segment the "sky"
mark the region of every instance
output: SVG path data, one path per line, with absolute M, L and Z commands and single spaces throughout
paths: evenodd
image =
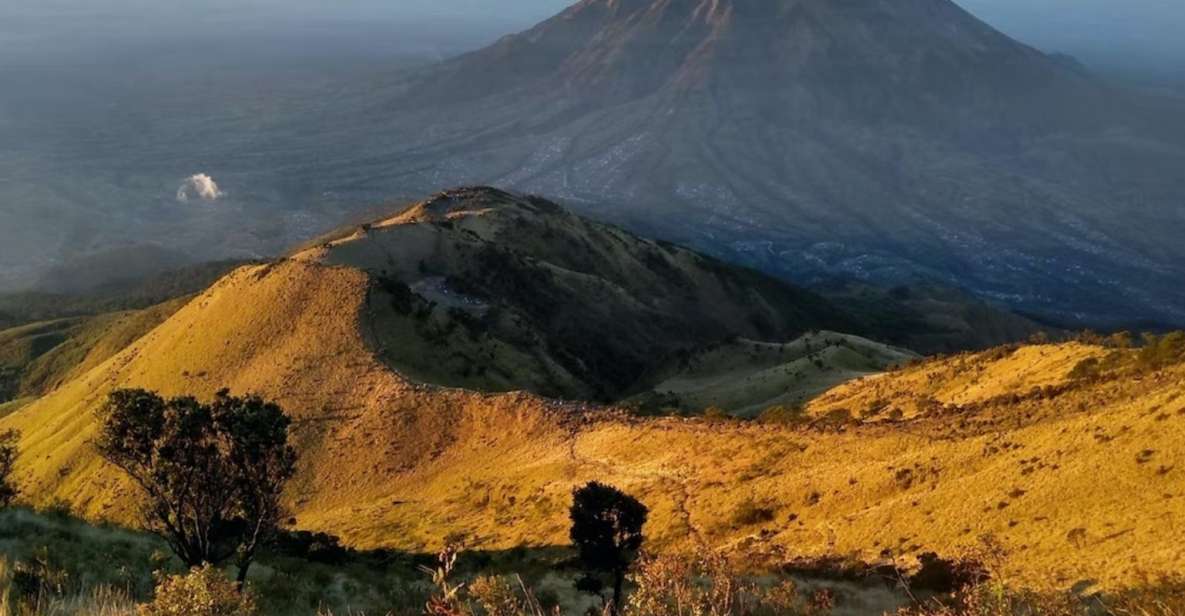
M 518 30 L 561 10 L 573 0 L 198 0 L 186 2 L 179 0 L 0 0 L 0 48 L 13 41 L 51 37 L 68 45 L 63 33 L 89 37 L 136 35 L 128 30 L 142 29 L 141 35 L 183 35 L 204 29 L 226 29 L 306 27 L 364 22 L 395 27 L 425 21 L 455 26 L 456 32 L 443 27 L 437 34 L 447 37 L 463 34 L 480 44 L 490 35 Z M 964 7 L 1011 35 L 1043 49 L 1073 54 L 1090 63 L 1185 65 L 1185 0 L 958 0 Z
M 0 0 L 0 66 L 50 61 L 54 57 L 89 56 L 97 49 L 157 49 L 171 41 L 237 39 L 273 40 L 277 53 L 290 52 L 293 40 L 306 44 L 308 53 L 351 46 L 357 51 L 377 57 L 410 50 L 441 57 L 486 44 L 501 35 L 519 31 L 565 8 L 571 0 Z M 1066 53 L 1101 71 L 1185 83 L 1185 0 L 956 0 L 965 8 L 1013 37 L 1046 51 Z

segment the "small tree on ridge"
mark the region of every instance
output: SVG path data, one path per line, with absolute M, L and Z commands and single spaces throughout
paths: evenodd
M 574 491 L 570 515 L 572 522 L 570 537 L 579 553 L 579 558 L 589 576 L 580 584 L 587 590 L 599 590 L 599 584 L 593 586 L 587 580 L 595 580 L 597 575 L 609 575 L 613 590 L 611 609 L 614 614 L 620 613 L 625 576 L 637 556 L 644 539 L 642 531 L 649 511 L 641 502 L 611 486 L 592 482 Z

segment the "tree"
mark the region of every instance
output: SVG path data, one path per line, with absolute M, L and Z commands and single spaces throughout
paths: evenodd
M 8 507 L 16 497 L 17 491 L 11 482 L 11 475 L 14 467 L 17 454 L 17 444 L 20 438 L 20 433 L 14 430 L 10 430 L 0 434 L 0 508 Z
M 289 420 L 280 407 L 255 396 L 233 397 L 225 390 L 218 392 L 212 404 L 202 404 L 190 396 L 166 400 L 146 390 L 121 390 L 113 392 L 101 412 L 102 426 L 95 447 L 105 460 L 124 471 L 146 494 L 140 510 L 146 528 L 162 537 L 186 566 L 218 565 L 234 557 L 238 570 L 238 582 L 242 583 L 261 543 L 275 531 L 282 514 L 280 499 L 283 488 L 294 472 L 296 453 L 288 443 Z
M 599 584 L 590 584 L 599 575 L 608 575 L 613 585 L 612 611 L 615 615 L 620 612 L 625 575 L 636 558 L 644 540 L 642 531 L 649 511 L 641 502 L 611 486 L 592 482 L 574 491 L 570 515 L 572 523 L 570 537 L 579 553 L 579 558 L 589 576 L 580 582 L 581 589 L 599 590 Z

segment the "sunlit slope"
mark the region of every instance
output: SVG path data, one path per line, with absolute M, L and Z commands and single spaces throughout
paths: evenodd
M 144 309 L 32 323 L 0 331 L 0 415 L 19 407 L 94 368 L 161 323 L 187 301 L 181 298 Z
M 364 310 L 369 282 L 366 276 L 354 270 L 290 262 L 277 265 L 245 268 L 224 279 L 134 345 L 77 380 L 3 420 L 3 428 L 15 427 L 24 433 L 18 478 L 31 500 L 44 504 L 63 499 L 89 515 L 127 519 L 127 489 L 98 463 L 88 443 L 96 426 L 94 413 L 109 390 L 119 387 L 144 387 L 170 394 L 209 396 L 224 386 L 240 392 L 257 392 L 279 401 L 296 418 L 296 435 L 302 451 L 302 469 L 290 497 L 297 508 L 365 502 L 388 495 L 390 479 L 443 453 L 454 441 L 479 438 L 466 433 L 489 412 L 498 418 L 499 427 L 520 438 L 531 438 L 536 423 L 557 432 L 554 422 L 542 422 L 544 404 L 516 396 L 493 398 L 461 392 L 441 392 L 408 383 L 377 362 L 364 338 L 359 316 Z
M 810 408 L 815 415 L 843 407 L 859 417 L 868 399 L 905 400 L 924 393 L 948 404 L 903 409 L 900 421 L 870 412 L 865 423 L 796 427 L 673 419 L 644 420 L 521 394 L 490 395 L 412 384 L 386 366 L 369 335 L 376 284 L 357 269 L 289 260 L 275 265 L 244 268 L 220 282 L 130 348 L 49 396 L 0 421 L 25 432 L 17 479 L 35 503 L 67 502 L 86 514 L 130 521 L 128 488 L 100 465 L 87 443 L 95 428 L 94 410 L 111 387 L 136 386 L 209 397 L 222 386 L 275 398 L 294 416 L 302 463 L 287 498 L 298 526 L 337 533 L 356 546 L 425 550 L 460 537 L 472 548 L 565 543 L 571 486 L 591 478 L 615 483 L 640 497 L 653 511 L 648 533 L 655 548 L 674 549 L 699 542 L 786 555 L 848 554 L 875 561 L 885 549 L 911 556 L 923 551 L 958 552 L 990 533 L 1010 549 L 1007 567 L 1029 583 L 1067 586 L 1088 578 L 1110 586 L 1136 582 L 1139 574 L 1179 571 L 1185 562 L 1175 526 L 1185 508 L 1183 367 L 1073 381 L 1068 375 L 1082 358 L 1111 352 L 1081 345 L 1041 346 L 940 360 L 844 386 Z M 996 393 L 1036 386 L 1040 392 L 1003 398 Z
M 385 503 L 350 513 L 351 539 L 366 545 L 435 546 L 451 533 L 462 533 L 478 546 L 509 547 L 523 540 L 564 542 L 566 492 L 572 478 L 609 480 L 638 495 L 656 511 L 648 532 L 656 543 L 670 547 L 696 541 L 792 555 L 842 554 L 876 561 L 884 550 L 907 555 L 933 550 L 947 554 L 963 552 L 988 534 L 1007 547 L 1006 570 L 1029 584 L 1067 587 L 1086 579 L 1113 587 L 1137 583 L 1142 576 L 1178 571 L 1185 565 L 1185 550 L 1171 538 L 1185 507 L 1185 446 L 1185 377 L 1181 366 L 1141 375 L 1118 373 L 1086 381 L 1070 380 L 1067 375 L 1082 357 L 1109 353 L 1102 349 L 1071 344 L 943 360 L 844 387 L 853 416 L 869 390 L 912 397 L 921 387 L 917 375 L 934 374 L 934 387 L 968 401 L 964 408 L 939 409 L 911 419 L 876 419 L 839 426 L 824 422 L 802 429 L 719 422 L 669 420 L 598 420 L 576 429 L 561 451 L 541 442 L 527 465 L 473 445 L 426 468 L 422 477 L 397 489 L 398 506 Z M 976 372 L 986 391 L 976 407 L 959 379 Z M 1040 391 L 1001 398 L 994 392 L 1040 384 Z M 341 529 L 332 513 L 302 520 Z

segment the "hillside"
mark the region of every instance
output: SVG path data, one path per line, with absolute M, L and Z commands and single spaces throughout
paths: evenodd
M 0 405 L 16 399 L 38 397 L 83 374 L 119 352 L 165 320 L 187 302 L 189 298 L 182 298 L 138 311 L 126 311 L 30 324 L 0 331 Z
M 806 417 L 786 417 L 778 424 L 669 418 L 643 419 L 581 403 L 560 403 L 525 393 L 490 394 L 418 383 L 395 370 L 375 328 L 377 311 L 392 302 L 368 272 L 345 264 L 366 254 L 359 237 L 348 237 L 275 264 L 242 268 L 220 281 L 130 347 L 55 391 L 1 419 L 0 426 L 24 431 L 16 478 L 33 504 L 66 503 L 87 516 L 129 520 L 132 493 L 125 481 L 98 461 L 88 443 L 95 430 L 94 410 L 111 388 L 132 386 L 207 398 L 223 387 L 277 399 L 292 415 L 301 464 L 286 497 L 298 527 L 333 532 L 355 546 L 425 550 L 439 547 L 446 537 L 463 537 L 470 547 L 495 549 L 566 543 L 569 489 L 592 478 L 617 484 L 645 501 L 653 512 L 647 531 L 656 550 L 680 549 L 700 540 L 777 564 L 796 556 L 842 555 L 876 562 L 885 549 L 908 559 L 922 552 L 961 553 L 990 533 L 1010 551 L 1005 566 L 1027 584 L 1067 587 L 1087 578 L 1106 588 L 1138 584 L 1142 576 L 1181 570 L 1185 557 L 1170 538 L 1185 501 L 1175 476 L 1184 468 L 1185 401 L 1180 398 L 1185 369 L 1177 360 L 1144 367 L 1135 352 L 1074 344 L 1028 347 L 941 359 L 841 386 L 808 407 Z M 435 243 L 439 225 L 405 228 L 410 219 L 452 217 L 453 227 L 482 233 L 490 215 L 461 214 L 439 203 L 389 221 L 387 229 L 402 241 L 384 244 L 382 223 L 368 230 L 379 256 L 390 246 L 416 247 L 416 232 Z M 1076 370 L 1083 358 L 1103 358 L 1093 371 Z
M 627 401 L 651 412 L 675 409 L 699 412 L 709 409 L 723 410 L 737 416 L 754 417 L 772 407 L 798 407 L 835 386 L 860 377 L 874 374 L 919 358 L 914 353 L 854 336 L 832 332 L 817 332 L 782 344 L 738 339 L 683 356 L 659 368 L 650 380 L 655 383 L 650 390 Z
M 1012 312 L 998 303 L 989 303 L 965 291 L 947 286 L 921 283 L 888 288 L 844 279 L 818 285 L 815 290 L 871 328 L 870 337 L 910 349 L 924 355 L 984 349 L 1029 340 L 1035 336 L 1062 337 L 1066 332 Z
M 548 201 L 485 188 L 445 192 L 391 217 L 352 229 L 343 237 L 330 237 L 291 256 L 296 261 L 357 269 L 375 280 L 368 299 L 369 330 L 382 357 L 399 372 L 417 381 L 488 391 L 524 390 L 571 399 L 613 400 L 648 386 L 644 379 L 661 363 L 703 347 L 739 337 L 783 343 L 815 329 L 855 330 L 862 327 L 820 297 L 752 271 L 728 265 L 673 245 L 651 241 L 577 216 Z

